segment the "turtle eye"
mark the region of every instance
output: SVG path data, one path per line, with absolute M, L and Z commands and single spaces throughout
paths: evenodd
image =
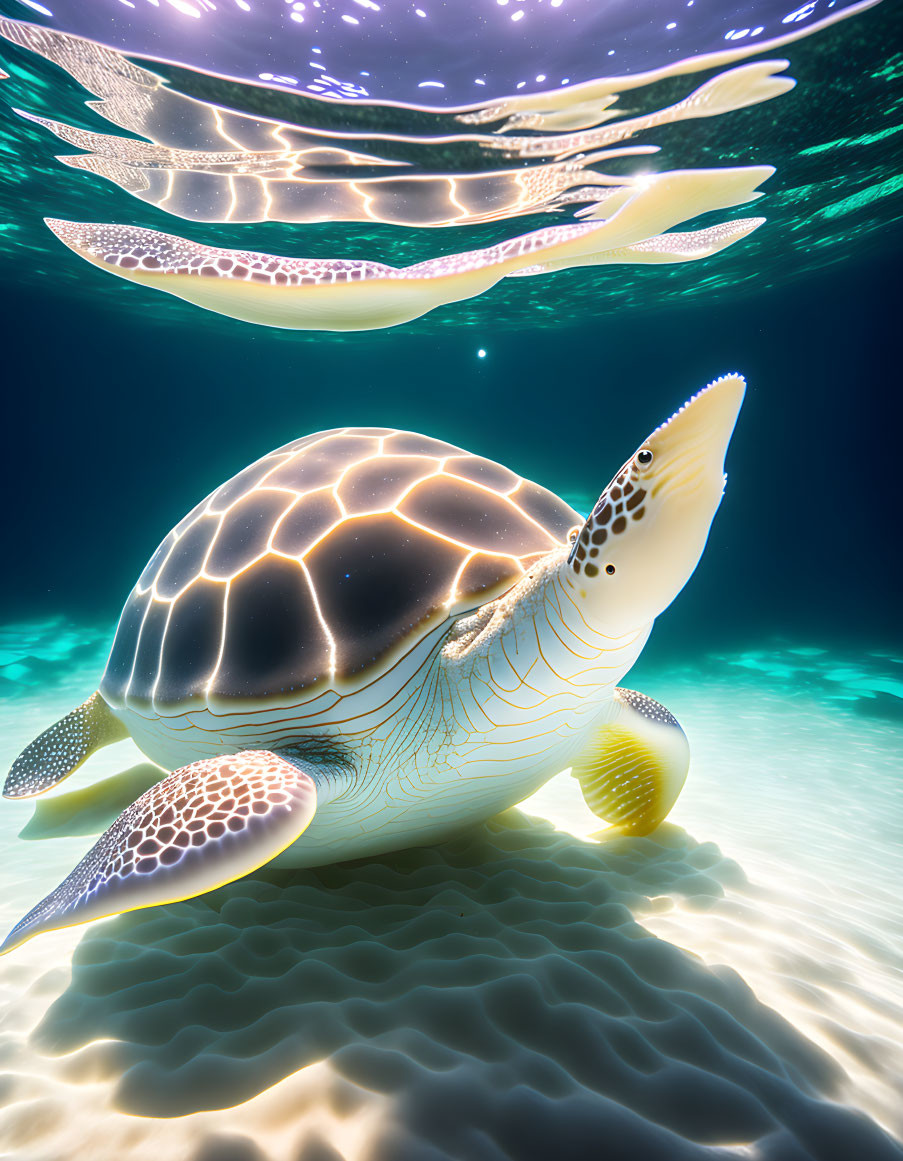
M 635 458 L 637 465 L 642 468 L 648 467 L 652 462 L 654 457 L 652 451 L 645 447 L 638 452 Z
M 607 564 L 605 567 L 606 574 L 610 575 L 614 574 L 616 570 L 615 565 L 611 564 Z

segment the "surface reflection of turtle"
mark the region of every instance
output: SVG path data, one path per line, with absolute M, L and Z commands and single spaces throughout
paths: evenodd
M 12 766 L 3 793 L 12 799 L 38 794 L 59 783 L 99 747 L 128 736 L 154 761 L 174 770 L 128 807 L 60 886 L 19 922 L 2 947 L 6 951 L 37 933 L 208 891 L 278 858 L 286 866 L 316 865 L 429 842 L 519 802 L 560 771 L 571 766 L 592 811 L 631 833 L 648 833 L 667 815 L 685 779 L 689 754 L 684 734 L 668 710 L 641 694 L 616 687 L 643 648 L 653 619 L 672 601 L 696 566 L 723 491 L 723 459 L 745 389 L 741 378 L 729 375 L 706 388 L 649 437 L 614 478 L 585 522 L 557 496 L 490 461 L 421 435 L 386 429 L 343 429 L 300 438 L 246 468 L 193 510 L 159 546 L 126 603 L 99 691 L 29 745 Z

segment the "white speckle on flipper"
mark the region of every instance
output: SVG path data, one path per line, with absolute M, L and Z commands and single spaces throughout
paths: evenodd
M 112 714 L 99 694 L 95 694 L 45 730 L 27 746 L 12 764 L 3 786 L 3 796 L 7 798 L 31 797 L 43 793 L 70 775 L 96 750 L 126 736 L 126 731 Z
M 146 906 L 192 897 L 247 873 L 279 853 L 303 831 L 316 810 L 316 787 L 311 777 L 300 766 L 266 750 L 201 760 L 167 775 L 126 809 L 62 883 L 18 922 L 0 946 L 0 952 L 8 952 L 33 935 Z
M 138 271 L 156 275 L 184 275 L 225 279 L 277 286 L 313 286 L 400 275 L 394 268 L 367 261 L 298 259 L 273 256 L 265 253 L 228 250 L 207 247 L 173 235 L 137 227 L 73 223 L 47 218 L 46 223 L 63 242 L 74 250 L 123 271 Z

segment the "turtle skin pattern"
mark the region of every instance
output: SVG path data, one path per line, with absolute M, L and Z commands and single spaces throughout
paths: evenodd
M 61 884 L 34 908 L 12 929 L 3 947 L 13 947 L 35 932 L 71 925 L 136 907 L 189 897 L 255 869 L 303 832 L 316 810 L 316 786 L 309 773 L 269 751 L 254 751 L 200 761 L 167 775 L 126 809 Z
M 258 702 L 297 704 L 330 687 L 347 693 L 370 681 L 445 619 L 503 594 L 540 557 L 565 544 L 568 530 L 581 521 L 577 513 L 552 493 L 493 462 L 436 439 L 386 428 L 343 428 L 304 437 L 270 453 L 237 474 L 193 509 L 159 545 L 125 604 L 100 689 L 107 704 L 161 712 L 195 705 Z

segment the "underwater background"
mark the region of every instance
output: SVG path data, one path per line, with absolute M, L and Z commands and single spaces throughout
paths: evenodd
M 0 1054 L 6 1073 L 0 1111 L 0 1149 L 22 1158 L 184 1157 L 196 1161 L 457 1157 L 878 1158 L 903 1156 L 903 911 L 903 619 L 900 614 L 900 267 L 903 238 L 903 11 L 890 0 L 768 55 L 787 58 L 798 86 L 773 102 L 657 130 L 655 166 L 775 165 L 756 209 L 766 224 L 726 252 L 689 265 L 581 269 L 507 282 L 390 330 L 351 333 L 280 331 L 225 318 L 89 267 L 57 242 L 41 219 L 134 223 L 218 245 L 316 257 L 372 258 L 403 265 L 548 225 L 546 215 L 420 232 L 388 224 L 186 224 L 54 159 L 58 143 L 13 108 L 107 132 L 85 108 L 86 91 L 50 63 L 0 39 L 0 303 L 4 337 L 3 567 L 0 571 L 0 757 L 7 766 L 29 739 L 95 689 L 122 602 L 158 542 L 198 500 L 246 464 L 296 436 L 339 425 L 388 425 L 426 432 L 503 463 L 586 511 L 639 440 L 709 380 L 737 370 L 749 388 L 727 459 L 727 491 L 696 574 L 659 622 L 627 683 L 666 703 L 686 727 L 694 753 L 689 782 L 668 823 L 651 838 L 590 842 L 598 826 L 565 776 L 503 819 L 439 847 L 296 875 L 263 871 L 204 898 L 41 939 L 0 963 Z M 77 860 L 107 821 L 65 794 L 54 804 L 2 803 L 2 917 L 7 927 Z M 136 749 L 119 746 L 92 760 L 64 789 L 76 796 L 98 777 L 120 778 L 124 806 L 154 777 Z M 154 64 L 175 85 L 228 104 L 228 83 Z M 662 79 L 650 99 L 664 107 L 697 80 Z M 285 94 L 261 89 L 256 98 L 274 115 L 292 117 Z M 13 0 L 0 0 L 0 17 L 38 19 Z
M 155 545 L 196 501 L 245 464 L 299 434 L 340 425 L 395 425 L 433 434 L 512 467 L 586 509 L 640 438 L 704 383 L 730 370 L 746 375 L 749 393 L 727 463 L 730 482 L 703 561 L 675 608 L 662 617 L 646 652 L 761 640 L 762 634 L 821 637 L 838 647 L 878 647 L 900 640 L 897 454 L 891 439 L 898 426 L 898 269 L 903 228 L 903 20 L 896 5 L 884 4 L 800 41 L 788 50 L 797 89 L 764 105 L 657 131 L 655 166 L 766 164 L 777 167 L 756 207 L 768 220 L 754 235 L 702 264 L 564 271 L 542 279 L 510 279 L 476 299 L 446 306 L 399 328 L 353 334 L 280 331 L 226 319 L 76 263 L 42 224 L 43 216 L 122 221 L 178 233 L 182 223 L 52 159 L 55 143 L 46 133 L 6 112 L 0 138 L 6 180 L 0 188 L 8 432 L 2 467 L 9 496 L 6 531 L 14 565 L 0 572 L 0 593 L 8 617 L 62 615 L 110 624 Z M 196 225 L 192 235 L 210 244 L 320 257 L 376 257 L 401 265 L 480 245 L 548 223 L 536 214 L 516 223 L 416 231 L 390 225 Z M 5 101 L 44 116 L 88 122 L 82 89 L 45 61 L 5 44 Z

